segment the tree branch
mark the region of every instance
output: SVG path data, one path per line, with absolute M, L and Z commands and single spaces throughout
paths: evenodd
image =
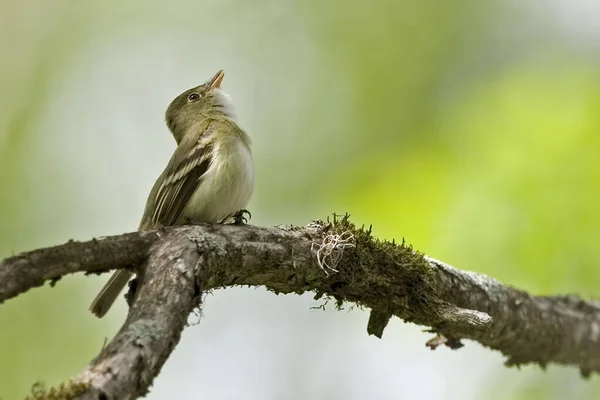
M 29 289 L 43 285 L 46 281 L 50 281 L 52 285 L 65 275 L 78 272 L 102 272 L 117 268 L 122 268 L 139 264 L 147 255 L 150 247 L 158 237 L 155 232 L 136 232 L 112 237 L 96 239 L 86 242 L 79 242 L 71 241 L 60 246 L 39 249 L 8 258 L 0 262 L 0 304 L 6 300 L 25 292 Z
M 459 270 L 413 251 L 409 246 L 375 240 L 366 230 L 357 229 L 345 218 L 330 224 L 318 221 L 306 227 L 289 227 L 263 228 L 251 226 L 211 225 L 186 226 L 145 233 L 138 232 L 79 243 L 71 242 L 51 248 L 36 250 L 0 261 L 0 303 L 32 288 L 74 272 L 98 273 L 114 268 L 137 268 L 137 280 L 130 290 L 131 307 L 125 323 L 110 343 L 73 382 L 73 386 L 61 388 L 73 398 L 90 399 L 131 399 L 144 394 L 178 342 L 190 313 L 200 306 L 202 293 L 208 290 L 237 285 L 261 285 L 276 293 L 303 293 L 308 291 L 335 299 L 337 303 L 350 302 L 372 309 L 367 330 L 380 338 L 391 315 L 428 327 L 438 335 L 427 343 L 432 349 L 443 343 L 452 348 L 461 347 L 460 339 L 472 339 L 507 356 L 507 365 L 535 363 L 543 367 L 549 363 L 578 366 L 584 376 L 600 371 L 600 305 L 574 296 L 538 297 L 504 285 L 487 276 Z

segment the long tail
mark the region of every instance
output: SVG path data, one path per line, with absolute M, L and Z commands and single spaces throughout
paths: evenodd
M 127 270 L 122 269 L 115 272 L 110 278 L 95 298 L 91 304 L 89 310 L 99 318 L 102 318 L 108 311 L 133 274 Z

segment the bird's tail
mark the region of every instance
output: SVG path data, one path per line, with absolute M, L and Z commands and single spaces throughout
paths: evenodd
M 89 310 L 99 318 L 102 318 L 108 311 L 133 274 L 129 271 L 124 269 L 120 269 L 113 274 L 95 298 L 91 304 Z

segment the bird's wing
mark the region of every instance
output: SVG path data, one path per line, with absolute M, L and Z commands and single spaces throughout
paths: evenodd
M 148 223 L 153 227 L 160 226 L 169 226 L 175 224 L 178 218 L 210 166 L 214 135 L 214 130 L 210 121 L 205 121 L 198 129 L 197 133 L 190 133 L 183 139 L 177 148 L 163 173 L 157 182 L 149 198 L 146 212 L 141 224 Z

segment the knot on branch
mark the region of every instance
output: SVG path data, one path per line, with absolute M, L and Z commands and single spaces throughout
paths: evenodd
M 438 308 L 437 313 L 441 323 L 450 327 L 461 330 L 468 329 L 484 329 L 489 327 L 492 322 L 492 317 L 486 313 L 480 311 L 461 308 L 451 304 L 447 304 Z

